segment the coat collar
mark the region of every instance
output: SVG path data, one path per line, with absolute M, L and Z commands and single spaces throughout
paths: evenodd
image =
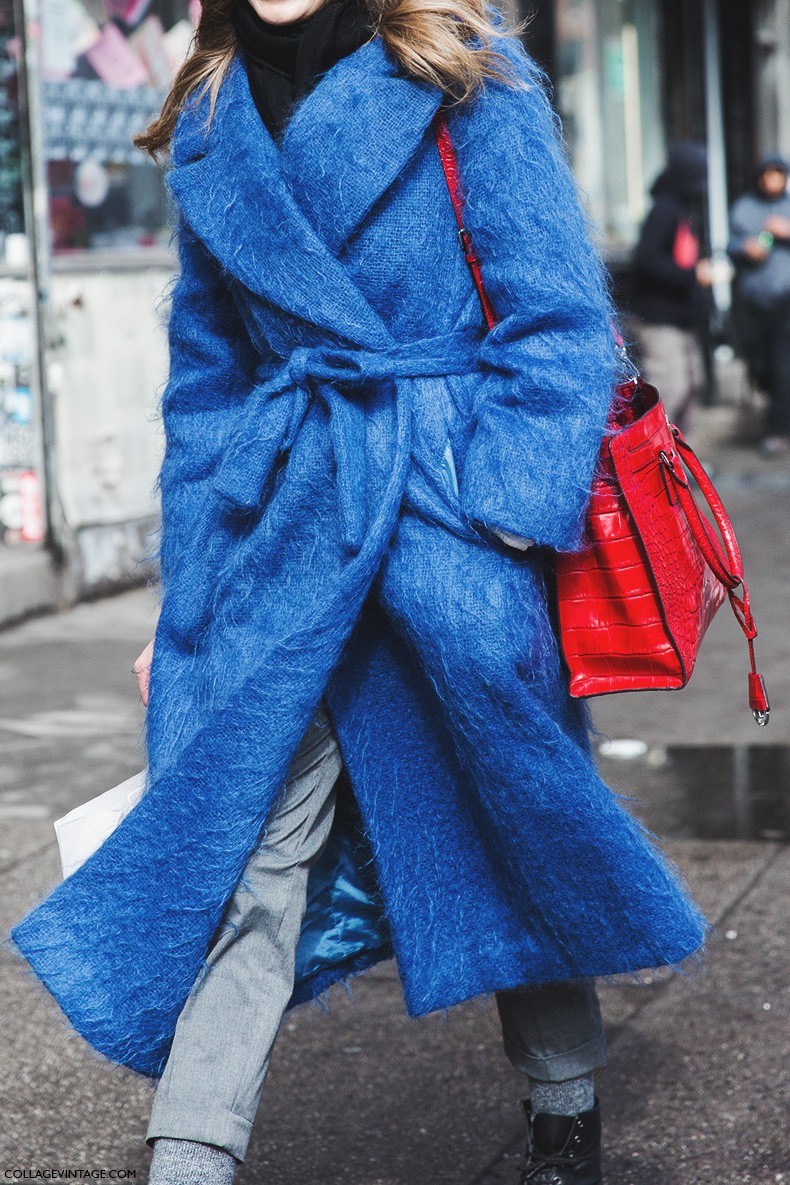
M 180 115 L 174 136 L 168 184 L 191 227 L 232 275 L 266 300 L 325 329 L 338 331 L 338 308 L 342 308 L 342 335 L 372 349 L 389 339 L 382 322 L 340 265 L 337 254 L 375 203 L 399 175 L 421 141 L 442 97 L 440 89 L 403 77 L 378 36 L 332 67 L 302 101 L 291 119 L 279 149 L 255 109 L 243 61 L 237 50 L 220 88 L 212 125 L 205 131 L 209 96 L 190 99 Z

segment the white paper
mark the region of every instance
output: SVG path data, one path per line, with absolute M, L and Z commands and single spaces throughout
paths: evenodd
M 84 863 L 101 845 L 141 798 L 145 792 L 147 771 L 143 770 L 125 781 L 75 808 L 67 814 L 54 822 L 64 879 Z

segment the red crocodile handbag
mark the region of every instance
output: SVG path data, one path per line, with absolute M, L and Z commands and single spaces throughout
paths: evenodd
M 688 684 L 705 630 L 727 596 L 747 639 L 750 653 L 749 704 L 758 725 L 766 725 L 771 714 L 764 681 L 755 668 L 754 642 L 757 632 L 743 575 L 742 560 L 732 525 L 707 473 L 680 432 L 669 421 L 657 390 L 638 376 L 618 385 L 593 484 L 586 522 L 586 548 L 576 554 L 557 553 L 555 560 L 560 641 L 570 676 L 570 695 L 580 697 L 632 690 L 679 688 Z M 490 330 L 498 321 L 482 279 L 481 263 L 464 222 L 464 209 L 457 159 L 444 112 L 441 108 L 434 119 L 435 138 L 459 229 L 459 238 Z M 691 494 L 690 473 L 710 507 L 721 541 Z

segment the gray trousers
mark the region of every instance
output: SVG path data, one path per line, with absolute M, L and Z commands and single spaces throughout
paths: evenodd
M 157 1088 L 147 1135 L 148 1143 L 159 1137 L 186 1139 L 220 1146 L 240 1160 L 244 1160 L 275 1039 L 293 988 L 296 951 L 305 907 L 308 873 L 328 838 L 334 812 L 335 785 L 343 764 L 327 714 L 322 708 L 306 733 L 262 841 L 249 860 L 205 960 L 211 973 L 202 970 L 181 1012 L 167 1065 Z M 606 1064 L 606 1048 L 594 981 L 580 980 L 496 992 L 506 1055 L 514 1067 L 538 1081 L 563 1081 L 593 1072 Z
M 648 382 L 658 388 L 670 420 L 678 426 L 685 435 L 690 435 L 693 419 L 693 409 L 705 386 L 705 365 L 701 348 L 694 333 L 669 325 L 650 324 L 634 318 L 628 325 L 638 348 L 641 371 Z

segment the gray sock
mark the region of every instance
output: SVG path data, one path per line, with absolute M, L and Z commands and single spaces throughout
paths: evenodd
M 176 1138 L 156 1138 L 154 1142 L 154 1150 L 149 1177 L 149 1185 L 231 1185 L 237 1164 L 236 1158 L 223 1149 L 210 1144 Z
M 532 1081 L 531 1101 L 533 1114 L 542 1113 L 565 1116 L 573 1116 L 593 1108 L 595 1099 L 593 1074 L 590 1074 L 560 1082 L 548 1082 Z

